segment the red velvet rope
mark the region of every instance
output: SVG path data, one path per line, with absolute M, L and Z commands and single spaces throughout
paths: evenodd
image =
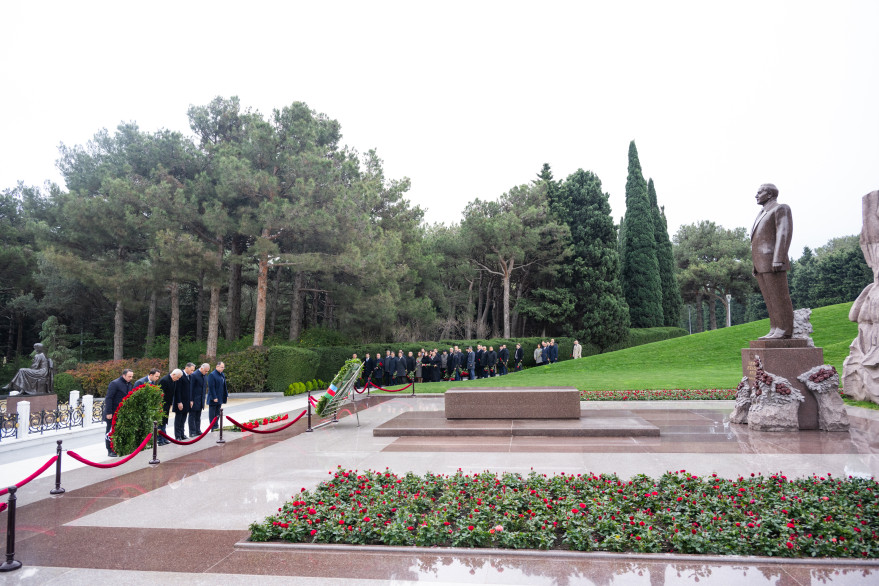
M 231 423 L 245 431 L 247 431 L 258 434 L 268 434 L 277 432 L 288 428 L 295 423 L 306 414 L 307 410 L 303 410 L 297 417 L 285 425 L 269 430 L 261 430 L 248 427 L 239 423 L 229 416 L 225 416 Z
M 7 503 L 0 503 L 0 513 L 2 513 L 7 507 Z
M 57 460 L 58 456 L 56 455 L 49 459 L 45 464 L 32 474 L 23 480 L 15 484 L 16 488 L 20 488 L 28 483 L 37 477 L 50 467 Z M 0 492 L 0 497 L 8 493 L 8 488 L 3 488 Z
M 97 463 L 84 458 L 72 450 L 68 450 L 67 454 L 77 460 L 87 465 L 99 468 L 113 468 L 123 464 L 130 460 L 141 451 L 152 437 L 152 433 L 149 433 L 140 445 L 133 453 L 114 463 L 109 464 Z
M 370 382 L 369 384 L 373 387 L 379 390 L 392 393 L 395 392 L 399 392 L 407 389 L 415 383 L 410 383 L 404 387 L 400 389 L 392 390 L 383 388 Z
M 157 433 L 169 441 L 174 444 L 181 445 L 190 445 L 195 443 L 205 437 L 211 430 L 219 417 L 218 414 L 210 423 L 205 431 L 199 436 L 195 438 L 191 439 L 187 441 L 180 441 L 173 438 L 169 436 L 162 430 L 158 430 Z

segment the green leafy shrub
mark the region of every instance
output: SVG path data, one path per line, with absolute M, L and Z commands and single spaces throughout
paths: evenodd
M 316 353 L 308 349 L 285 346 L 275 346 L 269 349 L 268 364 L 267 387 L 269 391 L 281 391 L 286 389 L 290 383 L 314 379 L 320 359 Z
M 128 368 L 134 371 L 134 378 L 138 379 L 147 374 L 152 369 L 158 369 L 166 374 L 168 370 L 168 359 L 144 358 L 142 359 L 125 359 L 121 360 L 86 363 L 80 363 L 75 369 L 67 371 L 67 374 L 72 375 L 83 395 L 90 394 L 96 397 L 104 397 L 108 386 L 111 381 L 120 377 L 123 370 Z
M 70 392 L 77 389 L 78 385 L 74 376 L 68 373 L 57 373 L 54 378 L 54 389 L 59 403 L 64 403 L 69 401 Z
M 241 351 L 229 353 L 218 357 L 214 364 L 220 361 L 224 362 L 228 391 L 232 393 L 251 392 L 265 392 L 269 363 L 269 349 L 265 347 L 256 347 L 252 346 Z M 200 362 L 209 362 L 206 356 L 200 356 Z
M 114 416 L 110 437 L 112 449 L 121 456 L 133 453 L 143 440 L 153 429 L 153 421 L 162 421 L 162 392 L 158 386 L 150 385 L 142 385 L 128 394 L 119 405 Z

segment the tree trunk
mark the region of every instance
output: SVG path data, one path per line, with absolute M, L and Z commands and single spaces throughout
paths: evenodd
M 230 267 L 230 273 L 228 299 L 228 305 L 226 315 L 226 338 L 229 340 L 237 340 L 241 335 L 241 312 L 242 266 L 240 258 L 242 242 L 238 236 L 231 237 L 231 249 L 232 261 Z
M 210 299 L 206 353 L 210 360 L 216 359 L 217 355 L 219 331 L 220 288 L 219 284 L 213 284 L 210 289 Z M 223 241 L 222 237 L 218 239 L 217 271 L 220 272 L 222 268 L 222 262 L 224 250 Z
M 15 325 L 14 316 L 10 313 L 9 320 L 8 340 L 7 342 L 6 357 L 7 361 L 13 360 L 14 352 L 14 345 Z
M 16 314 L 17 335 L 16 340 L 16 356 L 23 356 L 23 316 L 20 312 Z
M 716 298 L 713 296 L 709 296 L 708 299 L 709 312 L 710 326 L 711 330 L 717 330 L 716 307 Z
M 294 272 L 293 287 L 293 294 L 291 302 L 291 311 L 289 333 L 289 341 L 296 341 L 300 337 L 302 329 L 302 321 L 303 313 L 302 294 L 301 290 L 304 280 L 304 274 L 300 271 Z
M 253 342 L 253 346 L 262 346 L 264 339 L 266 316 L 267 293 L 268 279 L 268 253 L 262 253 L 259 257 L 258 265 L 257 294 L 255 313 Z M 268 236 L 268 229 L 263 229 L 263 237 Z
M 198 290 L 196 304 L 196 341 L 201 341 L 203 338 L 203 329 L 204 297 L 204 271 L 202 270 L 199 275 Z
M 482 304 L 482 312 L 477 321 L 477 330 L 476 334 L 478 338 L 486 338 L 488 326 L 487 321 L 488 315 L 491 308 L 491 299 L 493 291 L 493 280 L 490 278 L 487 286 L 484 300 Z
M 268 335 L 272 337 L 275 333 L 280 294 L 279 294 L 282 269 L 280 268 L 276 268 L 274 277 L 272 280 L 272 296 L 269 304 L 270 308 L 268 322 Z
M 465 332 L 465 340 L 472 340 L 473 324 L 473 302 L 472 298 L 474 281 L 470 279 L 468 289 L 468 295 L 466 311 Z
M 151 293 L 150 297 L 148 313 L 148 320 L 146 336 L 146 341 L 144 355 L 145 356 L 154 342 L 156 333 L 157 294 L 157 293 L 154 289 Z
M 703 296 L 701 292 L 696 295 L 694 311 L 696 315 L 696 332 L 704 332 L 703 301 Z
M 169 373 L 178 367 L 179 339 L 179 328 L 180 324 L 179 305 L 179 284 L 173 281 L 169 286 L 171 310 L 171 320 L 169 338 Z
M 119 360 L 123 359 L 124 327 L 124 318 L 123 303 L 122 288 L 117 286 L 117 299 L 114 318 L 114 360 Z
M 510 286 L 511 274 L 513 270 L 515 261 L 512 257 L 508 264 L 502 261 L 503 269 L 503 338 L 508 339 L 510 338 Z

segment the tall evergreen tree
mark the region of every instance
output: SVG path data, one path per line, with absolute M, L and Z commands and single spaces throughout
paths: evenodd
M 675 264 L 672 244 L 668 234 L 666 218 L 664 214 L 664 208 L 659 207 L 653 179 L 648 180 L 648 195 L 653 215 L 657 257 L 662 288 L 663 325 L 670 327 L 677 327 L 679 321 L 682 304 L 682 300 L 675 273 Z
M 648 195 L 647 185 L 642 173 L 635 142 L 631 141 L 629 148 L 628 176 L 626 186 L 626 228 L 625 254 L 622 260 L 622 282 L 624 295 L 629 307 L 631 325 L 638 328 L 662 326 L 664 324 L 662 300 L 662 285 L 656 251 L 656 242 L 654 234 L 654 222 Z
M 628 333 L 629 315 L 619 278 L 619 257 L 617 251 L 617 236 L 611 213 L 608 194 L 602 192 L 600 179 L 593 173 L 580 169 L 567 178 L 561 187 L 564 217 L 570 229 L 573 252 L 571 259 L 563 265 L 562 280 L 569 288 L 575 299 L 575 309 L 571 334 L 597 345 L 602 351 L 625 339 Z

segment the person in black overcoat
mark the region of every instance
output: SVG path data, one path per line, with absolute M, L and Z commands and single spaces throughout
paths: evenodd
M 498 370 L 500 375 L 506 375 L 508 371 L 507 364 L 510 356 L 506 344 L 500 346 L 500 350 L 498 354 L 499 366 Z
M 189 412 L 188 421 L 189 432 L 190 436 L 199 436 L 202 432 L 200 427 L 202 411 L 205 403 L 207 384 L 207 376 L 210 372 L 209 363 L 203 363 L 199 369 L 193 372 L 191 376 L 190 397 L 192 406 Z
M 174 402 L 177 391 L 178 382 L 184 373 L 180 369 L 176 369 L 160 379 L 158 385 L 162 391 L 163 395 L 163 416 L 160 428 L 164 433 L 167 433 L 168 414 Z M 157 445 L 163 445 L 170 443 L 163 437 L 158 440 Z
M 496 367 L 497 367 L 498 357 L 497 352 L 492 348 L 494 347 L 490 345 L 488 351 L 485 356 L 485 360 L 487 369 L 486 376 L 497 376 Z
M 117 457 L 117 455 L 111 448 L 109 435 L 112 429 L 112 418 L 122 401 L 128 394 L 132 390 L 133 386 L 131 382 L 133 378 L 133 371 L 129 369 L 125 369 L 119 378 L 115 379 L 108 384 L 107 394 L 103 404 L 103 415 L 106 422 L 105 445 L 109 457 Z
M 516 348 L 514 355 L 514 365 L 516 371 L 521 371 L 523 366 L 522 364 L 524 359 L 524 349 L 520 346 L 522 345 L 517 343 Z

